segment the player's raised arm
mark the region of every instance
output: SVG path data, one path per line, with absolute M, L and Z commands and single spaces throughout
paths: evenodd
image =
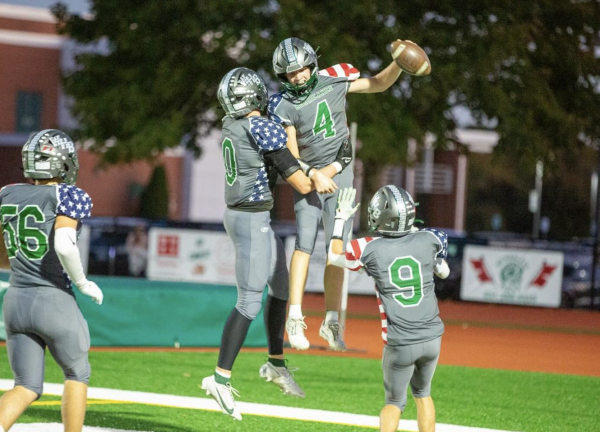
M 356 194 L 356 189 L 352 188 L 345 188 L 339 191 L 334 227 L 332 238 L 329 245 L 328 258 L 329 262 L 335 266 L 345 268 L 346 266 L 346 258 L 344 254 L 343 245 L 344 226 L 346 222 L 357 210 L 360 204 L 354 205 L 354 201 Z
M 388 66 L 373 77 L 364 78 L 360 78 L 350 84 L 348 91 L 350 93 L 378 93 L 386 90 L 393 85 L 401 74 L 402 70 L 396 63 L 394 60 Z
M 431 71 L 431 64 L 427 55 L 423 49 L 411 41 L 398 39 L 390 44 L 390 51 L 393 61 L 383 70 L 374 76 L 369 78 L 361 78 L 351 83 L 348 91 L 351 93 L 373 93 L 382 92 L 388 89 L 398 78 L 403 71 L 415 76 L 423 76 L 428 75 Z

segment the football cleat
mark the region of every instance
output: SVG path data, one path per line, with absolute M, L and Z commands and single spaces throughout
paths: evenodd
M 290 344 L 294 348 L 298 350 L 305 350 L 310 347 L 310 343 L 305 336 L 304 331 L 308 326 L 304 323 L 304 317 L 301 318 L 288 318 L 286 325 L 286 330 Z
M 275 367 L 272 363 L 268 362 L 261 366 L 259 371 L 260 377 L 265 379 L 268 382 L 272 382 L 282 390 L 283 394 L 301 398 L 305 398 L 305 393 L 294 380 L 291 372 L 297 370 L 297 368 L 291 369 L 291 370 L 284 366 L 282 367 Z
M 211 396 L 216 401 L 223 412 L 236 420 L 242 420 L 242 417 L 235 404 L 234 395 L 239 397 L 239 392 L 231 386 L 229 382 L 226 384 L 220 384 L 216 382 L 214 375 L 203 378 L 201 388 L 206 391 L 206 394 Z
M 336 321 L 332 321 L 327 324 L 324 320 L 319 331 L 319 335 L 328 342 L 331 349 L 337 351 L 345 352 L 347 348 L 342 338 L 343 331 L 343 327 Z

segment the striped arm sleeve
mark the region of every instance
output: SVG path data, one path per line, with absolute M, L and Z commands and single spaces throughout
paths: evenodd
M 320 75 L 333 77 L 334 78 L 345 78 L 349 81 L 354 81 L 360 77 L 360 71 L 356 68 L 350 64 L 346 63 L 340 63 L 327 68 L 320 71 L 319 72 Z

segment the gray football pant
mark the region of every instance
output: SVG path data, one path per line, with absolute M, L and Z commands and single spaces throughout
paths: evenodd
M 40 395 L 42 394 L 45 369 L 45 346 L 63 371 L 65 379 L 84 383 L 88 383 L 91 372 L 88 356 L 90 341 L 88 326 L 75 300 L 73 293 L 50 287 L 39 287 L 37 288 L 9 288 L 4 298 L 3 311 L 7 336 L 7 347 L 9 360 L 15 380 L 15 385 L 22 386 Z
M 386 405 L 395 405 L 403 412 L 407 402 L 407 389 L 410 382 L 413 397 L 422 398 L 430 395 L 431 383 L 436 367 L 440 353 L 441 345 L 441 336 L 433 340 L 416 344 L 401 346 L 384 346 L 382 365 L 386 398 Z
M 270 212 L 259 212 L 255 213 L 233 210 L 228 208 L 225 212 L 224 219 L 225 228 L 234 245 L 235 251 L 235 268 L 238 294 L 236 308 L 242 315 L 251 320 L 255 319 L 261 309 L 263 292 L 267 284 L 269 288 L 269 295 L 287 302 L 289 295 L 289 278 L 283 244 L 281 240 L 273 231 L 270 225 Z
M 303 195 L 294 190 L 294 208 L 296 216 L 297 233 L 296 238 L 295 249 L 312 255 L 315 245 L 320 221 L 322 220 L 325 233 L 325 243 L 327 251 L 332 236 L 333 230 L 339 190 L 344 188 L 353 186 L 353 172 L 351 166 L 349 166 L 333 178 L 339 189 L 330 194 L 319 194 L 314 190 L 307 194 Z M 344 249 L 348 231 L 352 229 L 353 217 L 346 222 L 344 230 Z

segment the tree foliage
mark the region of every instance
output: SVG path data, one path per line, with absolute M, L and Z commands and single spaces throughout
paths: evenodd
M 427 130 L 439 136 L 438 146 L 445 146 L 458 121 L 454 107 L 468 108 L 477 127 L 495 126 L 501 137 L 500 150 L 551 161 L 564 147 L 577 152 L 583 140 L 597 142 L 600 138 L 600 62 L 598 57 L 600 21 L 599 1 L 570 0 L 497 1 L 485 0 L 452 2 L 412 1 L 409 8 L 404 2 L 357 0 L 350 2 L 311 2 L 299 0 L 172 0 L 168 1 L 92 0 L 90 20 L 71 15 L 60 3 L 54 8 L 62 33 L 83 44 L 106 42 L 108 52 L 79 54 L 76 70 L 65 77 L 66 92 L 74 97 L 74 110 L 80 121 L 79 136 L 96 139 L 97 149 L 111 144 L 104 158 L 110 162 L 147 158 L 166 148 L 179 145 L 183 136 L 192 138 L 215 123 L 215 117 L 205 114 L 217 106 L 216 89 L 220 78 L 232 67 L 243 65 L 271 75 L 271 55 L 278 42 L 291 35 L 303 38 L 319 48 L 321 66 L 350 61 L 367 75 L 375 73 L 391 61 L 385 46 L 395 38 L 411 39 L 427 49 L 434 68 L 430 77 L 414 77 L 404 74 L 392 90 L 380 95 L 350 95 L 349 118 L 360 123 L 363 159 L 396 163 L 405 161 L 406 139 L 412 137 L 421 140 Z
M 142 192 L 140 199 L 140 204 L 139 215 L 144 218 L 155 219 L 167 219 L 169 208 L 169 193 L 167 176 L 164 165 L 157 165 L 154 169 L 149 182 Z
M 600 0 L 509 0 L 502 2 L 483 0 L 394 2 L 387 0 L 355 0 L 351 2 L 317 2 L 302 0 L 101 0 L 91 0 L 91 19 L 70 15 L 66 7 L 59 4 L 52 9 L 59 20 L 60 31 L 81 44 L 104 45 L 106 49 L 78 54 L 76 68 L 63 78 L 65 90 L 74 99 L 74 111 L 79 120 L 78 138 L 91 138 L 107 163 L 155 157 L 156 153 L 185 141 L 194 148 L 198 137 L 216 125 L 222 112 L 217 109 L 216 89 L 222 76 L 233 67 L 244 66 L 257 70 L 277 89 L 279 85 L 271 70 L 271 56 L 278 42 L 292 36 L 303 38 L 319 49 L 321 67 L 342 62 L 353 63 L 365 76 L 374 75 L 392 60 L 386 47 L 395 38 L 410 39 L 426 49 L 432 63 L 431 76 L 415 77 L 405 74 L 384 94 L 349 95 L 348 119 L 359 123 L 359 137 L 363 144 L 359 154 L 367 174 L 366 197 L 379 185 L 375 175 L 383 164 L 403 164 L 407 162 L 407 140 L 414 137 L 420 145 L 427 131 L 438 137 L 436 146 L 445 147 L 457 139 L 453 133 L 457 125 L 495 129 L 501 137 L 497 152 L 503 158 L 519 162 L 507 164 L 530 176 L 536 159 L 544 160 L 547 173 L 573 172 L 580 158 L 589 157 L 588 149 L 600 146 Z M 504 184 L 502 178 L 493 178 L 518 200 L 526 198 L 526 181 Z M 527 232 L 526 215 L 512 214 L 514 227 Z M 552 180 L 557 188 L 566 187 L 556 176 Z M 551 192 L 569 196 L 568 189 Z M 459 112 L 471 114 L 467 121 Z

